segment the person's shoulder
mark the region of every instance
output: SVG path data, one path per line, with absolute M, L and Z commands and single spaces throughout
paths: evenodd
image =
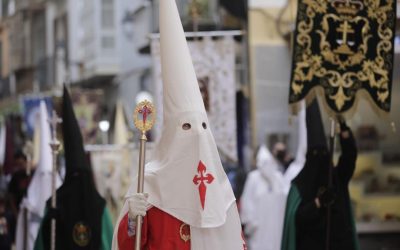
M 247 178 L 248 181 L 253 180 L 255 180 L 261 177 L 261 174 L 259 170 L 257 169 L 253 169 L 255 170 L 252 170 L 248 173 Z

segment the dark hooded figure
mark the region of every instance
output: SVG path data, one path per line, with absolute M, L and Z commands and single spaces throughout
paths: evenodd
M 339 139 L 341 147 L 341 154 L 337 165 L 334 167 L 332 175 L 332 187 L 328 188 L 328 179 L 330 162 L 330 158 L 319 110 L 318 104 L 315 100 L 307 110 L 306 116 L 308 136 L 308 150 L 304 167 L 297 177 L 293 180 L 290 191 L 288 195 L 282 240 L 282 250 L 326 250 L 328 207 L 330 207 L 330 223 L 329 250 L 354 250 L 358 249 L 358 241 L 356 235 L 349 194 L 348 187 L 349 182 L 354 172 L 357 155 L 357 151 L 354 139 L 350 129 L 345 123 L 341 122 L 340 126 L 341 128 Z
M 56 250 L 73 250 L 77 249 L 81 250 L 85 249 L 90 250 L 107 250 L 111 248 L 112 234 L 112 225 L 105 201 L 96 190 L 90 165 L 86 157 L 83 146 L 83 142 L 79 127 L 73 109 L 70 97 L 66 88 L 64 88 L 62 112 L 63 124 L 62 122 L 64 143 L 66 171 L 65 179 L 62 185 L 57 191 L 57 205 L 55 210 L 50 209 L 51 197 L 47 203 L 47 212 L 43 220 L 39 234 L 35 244 L 35 250 L 43 249 L 50 250 L 51 218 L 56 218 Z

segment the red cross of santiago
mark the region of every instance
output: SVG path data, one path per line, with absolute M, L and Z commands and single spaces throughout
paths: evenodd
M 152 112 L 151 108 L 150 108 L 145 105 L 145 107 L 144 105 L 140 111 L 139 109 L 139 113 L 142 114 L 143 118 L 143 124 L 146 124 L 147 116 L 151 114 Z
M 193 181 L 193 182 L 195 185 L 199 185 L 199 192 L 202 209 L 204 210 L 206 194 L 207 187 L 205 183 L 210 184 L 213 182 L 214 178 L 212 175 L 213 174 L 207 173 L 206 175 L 206 167 L 202 161 L 199 161 L 197 171 L 199 174 L 194 176 Z

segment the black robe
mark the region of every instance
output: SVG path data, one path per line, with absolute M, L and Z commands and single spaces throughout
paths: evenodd
M 309 148 L 305 165 L 303 169 L 293 182 L 288 199 L 282 243 L 282 250 L 295 250 L 326 249 L 327 215 L 327 210 L 324 208 L 317 208 L 315 201 L 319 187 L 327 186 L 328 182 L 329 160 L 329 154 L 326 147 L 316 147 L 314 148 Z M 358 249 L 358 245 L 351 208 L 348 186 L 350 180 L 354 172 L 357 155 L 357 151 L 354 139 L 349 129 L 350 136 L 347 138 L 340 137 L 340 141 L 342 152 L 337 165 L 333 171 L 333 188 L 336 195 L 335 200 L 331 207 L 330 246 L 330 250 L 353 250 Z

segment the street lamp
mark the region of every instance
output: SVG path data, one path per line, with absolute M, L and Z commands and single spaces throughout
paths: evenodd
M 110 127 L 110 125 L 109 121 L 105 120 L 101 120 L 103 121 L 100 121 L 98 125 L 100 130 L 102 131 L 102 143 L 104 144 L 108 144 L 108 133 L 107 133 Z
M 153 102 L 153 98 L 151 94 L 148 92 L 144 90 L 143 90 L 141 91 L 137 94 L 137 95 L 135 99 L 136 103 L 137 104 L 138 104 L 143 101 L 146 100 L 150 102 Z

